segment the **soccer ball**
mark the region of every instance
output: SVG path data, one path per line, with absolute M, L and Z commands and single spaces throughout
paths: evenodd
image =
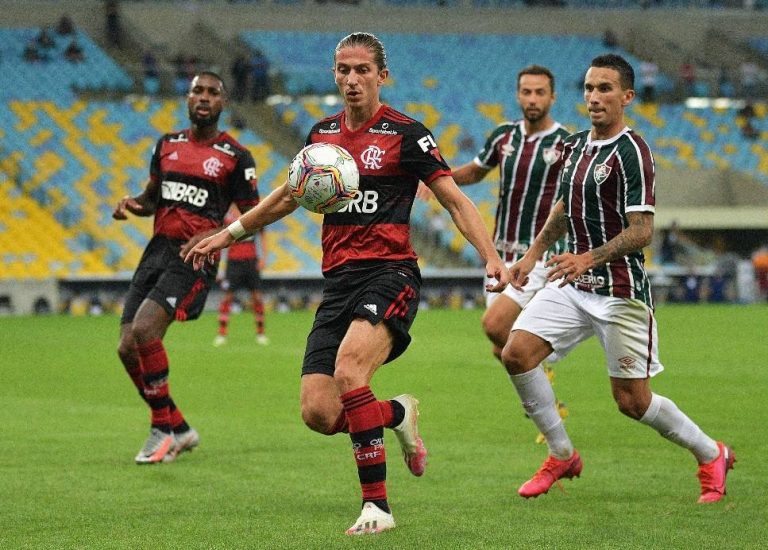
M 288 181 L 291 195 L 298 204 L 313 212 L 325 214 L 335 212 L 343 208 L 354 198 L 359 186 L 359 174 L 357 166 L 351 154 L 342 147 L 326 143 L 313 143 L 303 148 L 295 157 L 290 165 Z

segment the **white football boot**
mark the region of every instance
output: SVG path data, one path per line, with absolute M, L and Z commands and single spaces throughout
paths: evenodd
M 391 529 L 395 527 L 395 522 L 392 514 L 382 510 L 372 502 L 365 502 L 362 508 L 362 512 L 357 520 L 346 532 L 347 535 L 353 535 L 376 534 Z
M 396 427 L 393 430 L 400 444 L 404 460 L 410 472 L 415 476 L 422 476 L 425 471 L 428 453 L 419 434 L 417 423 L 419 414 L 418 409 L 418 400 L 411 395 L 407 394 L 403 394 L 392 399 L 402 405 L 406 411 L 402 422 Z

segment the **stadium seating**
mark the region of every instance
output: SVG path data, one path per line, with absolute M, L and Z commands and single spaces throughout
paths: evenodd
M 380 33 L 380 37 L 387 47 L 392 77 L 382 93 L 384 100 L 423 122 L 434 132 L 444 157 L 455 167 L 466 162 L 474 156 L 490 130 L 501 121 L 520 116 L 514 100 L 515 78 L 524 63 L 536 62 L 551 68 L 557 77 L 557 102 L 553 110 L 554 117 L 571 129 L 584 128 L 586 120 L 581 89 L 584 69 L 593 57 L 606 51 L 598 36 L 431 35 Z M 642 134 L 654 149 L 659 166 L 683 166 L 693 168 L 727 168 L 750 173 L 768 185 L 767 149 L 762 141 L 752 142 L 743 138 L 734 110 L 693 109 L 678 105 L 643 104 L 636 100 L 628 112 L 628 123 Z M 338 34 L 248 31 L 241 36 L 247 43 L 269 53 L 276 67 L 291 82 L 301 70 L 281 44 L 292 43 L 304 54 L 303 61 L 316 67 L 329 65 L 328 55 L 339 38 Z M 305 134 L 318 118 L 337 112 L 341 107 L 336 97 L 311 95 L 275 106 L 281 119 Z M 495 211 L 496 187 L 491 183 L 464 188 L 478 206 L 490 226 Z M 470 263 L 476 261 L 476 252 L 452 229 L 444 236 L 445 244 L 458 249 Z M 324 94 L 334 90 L 330 74 L 322 71 L 322 85 L 315 83 L 312 87 Z M 430 213 L 429 207 L 418 201 L 414 208 L 415 220 L 428 220 Z M 465 134 L 474 137 L 476 150 L 461 150 L 459 138 Z M 756 119 L 759 131 L 768 131 L 765 113 L 761 111 Z M 615 49 L 637 68 L 641 60 L 623 50 Z M 672 78 L 662 75 L 659 87 L 663 90 L 672 88 Z
M 0 246 L 5 253 L 0 278 L 17 276 L 42 277 L 54 275 L 88 277 L 128 274 L 135 267 L 151 232 L 151 220 L 135 218 L 119 223 L 111 220 L 111 210 L 122 195 L 140 193 L 146 181 L 151 150 L 160 134 L 187 126 L 185 107 L 177 101 L 150 102 L 144 99 L 132 99 L 124 102 L 85 101 L 9 101 L 7 110 L 0 110 L 0 121 L 5 129 L 0 136 L 0 167 L 7 176 L 0 184 L 0 200 L 8 212 L 0 229 Z M 279 222 L 270 228 L 270 268 L 276 271 L 293 272 L 316 270 L 319 263 L 319 217 L 301 211 L 289 221 Z M 250 130 L 231 130 L 232 134 L 253 152 L 264 195 L 283 180 L 288 162 Z
M 0 64 L 3 68 L 0 78 L 0 99 L 22 98 L 27 100 L 38 99 L 48 99 L 52 97 L 72 97 L 72 89 L 81 90 L 100 90 L 129 91 L 133 85 L 132 78 L 113 60 L 86 34 L 78 30 L 73 37 L 50 33 L 55 45 L 45 51 L 48 61 L 27 62 L 23 57 L 25 47 L 30 41 L 34 41 L 40 30 L 35 28 L 11 29 L 0 29 Z M 74 37 L 83 51 L 84 60 L 80 62 L 69 62 L 64 57 L 64 52 Z
M 25 43 L 36 35 L 37 29 L 0 29 L 0 63 L 9 68 L 2 78 L 18 79 L 1 87 L 0 132 L 0 197 L 3 207 L 0 240 L 4 256 L 0 277 L 66 275 L 83 277 L 125 275 L 132 271 L 151 232 L 151 220 L 135 219 L 120 224 L 111 220 L 112 207 L 122 195 L 139 193 L 146 180 L 151 148 L 161 133 L 187 126 L 185 108 L 176 101 L 152 101 L 134 97 L 121 102 L 83 101 L 67 88 L 128 90 L 132 84 L 126 74 L 84 34 L 77 35 L 87 60 L 75 66 L 67 62 L 27 63 L 20 58 Z M 597 36 L 432 35 L 381 33 L 388 50 L 392 77 L 383 91 L 384 100 L 425 123 L 433 131 L 444 156 L 454 167 L 471 160 L 494 125 L 520 115 L 514 100 L 515 76 L 525 63 L 536 62 L 550 67 L 557 76 L 558 99 L 552 115 L 572 130 L 586 126 L 581 89 L 582 72 L 593 56 L 606 50 Z M 767 125 L 765 107 L 756 105 L 755 125 L 763 134 L 763 140 L 746 141 L 733 110 L 690 109 L 680 105 L 635 104 L 628 112 L 628 123 L 639 131 L 653 147 L 658 165 L 743 170 L 768 183 Z M 248 31 L 240 37 L 252 47 L 261 49 L 284 77 L 286 88 L 298 96 L 291 102 L 275 106 L 282 120 L 305 134 L 316 119 L 341 110 L 330 71 L 330 55 L 340 35 L 328 33 Z M 280 273 L 319 272 L 319 216 L 302 211 L 269 227 L 269 271 Z M 288 162 L 251 130 L 231 132 L 254 153 L 263 195 L 283 181 Z M 482 184 L 465 188 L 490 227 L 497 203 L 495 177 Z M 476 252 L 452 228 L 440 235 L 443 243 L 472 263 L 477 263 Z M 436 204 L 417 201 L 414 207 L 414 221 L 426 228 L 438 209 Z M 472 136 L 474 147 L 461 147 L 462 136 Z M 637 67 L 639 59 L 617 49 Z M 660 86 L 672 85 L 666 76 Z

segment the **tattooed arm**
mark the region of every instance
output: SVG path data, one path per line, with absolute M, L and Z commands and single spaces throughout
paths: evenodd
M 546 265 L 552 268 L 548 273 L 548 281 L 563 279 L 561 286 L 573 281 L 592 268 L 620 258 L 630 253 L 643 248 L 651 243 L 653 232 L 654 215 L 650 212 L 627 212 L 628 226 L 620 233 L 602 246 L 578 255 L 567 253 L 553 256 Z
M 564 203 L 560 199 L 553 208 L 544 226 L 535 239 L 524 256 L 510 268 L 511 285 L 518 290 L 522 290 L 522 287 L 527 283 L 528 275 L 533 269 L 536 263 L 544 254 L 549 247 L 550 247 L 566 233 L 567 227 Z

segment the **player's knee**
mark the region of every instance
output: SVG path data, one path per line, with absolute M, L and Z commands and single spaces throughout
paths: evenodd
M 156 323 L 151 319 L 135 319 L 132 326 L 132 333 L 136 342 L 143 343 L 162 337 L 162 332 L 158 330 Z
M 130 361 L 133 357 L 135 353 L 135 346 L 129 346 L 128 344 L 121 340 L 117 348 L 117 353 L 122 363 L 125 364 Z
M 615 395 L 614 399 L 620 412 L 625 415 L 633 419 L 638 420 L 643 416 L 647 408 L 647 405 L 635 399 L 631 395 L 625 394 Z
M 530 370 L 528 367 L 529 360 L 525 350 L 511 341 L 505 345 L 501 351 L 501 360 L 507 371 L 511 374 L 520 374 Z
M 488 338 L 494 345 L 500 349 L 504 347 L 509 336 L 510 332 L 510 326 L 506 320 L 488 311 L 482 318 L 482 327 L 484 332 Z
M 132 364 L 137 357 L 137 352 L 134 338 L 129 331 L 123 334 L 122 334 L 117 347 L 117 353 L 121 361 L 125 365 Z
M 312 404 L 302 403 L 301 408 L 301 413 L 302 419 L 306 426 L 313 431 L 326 435 L 331 435 L 333 431 L 334 420 L 330 421 L 322 409 L 314 406 Z

